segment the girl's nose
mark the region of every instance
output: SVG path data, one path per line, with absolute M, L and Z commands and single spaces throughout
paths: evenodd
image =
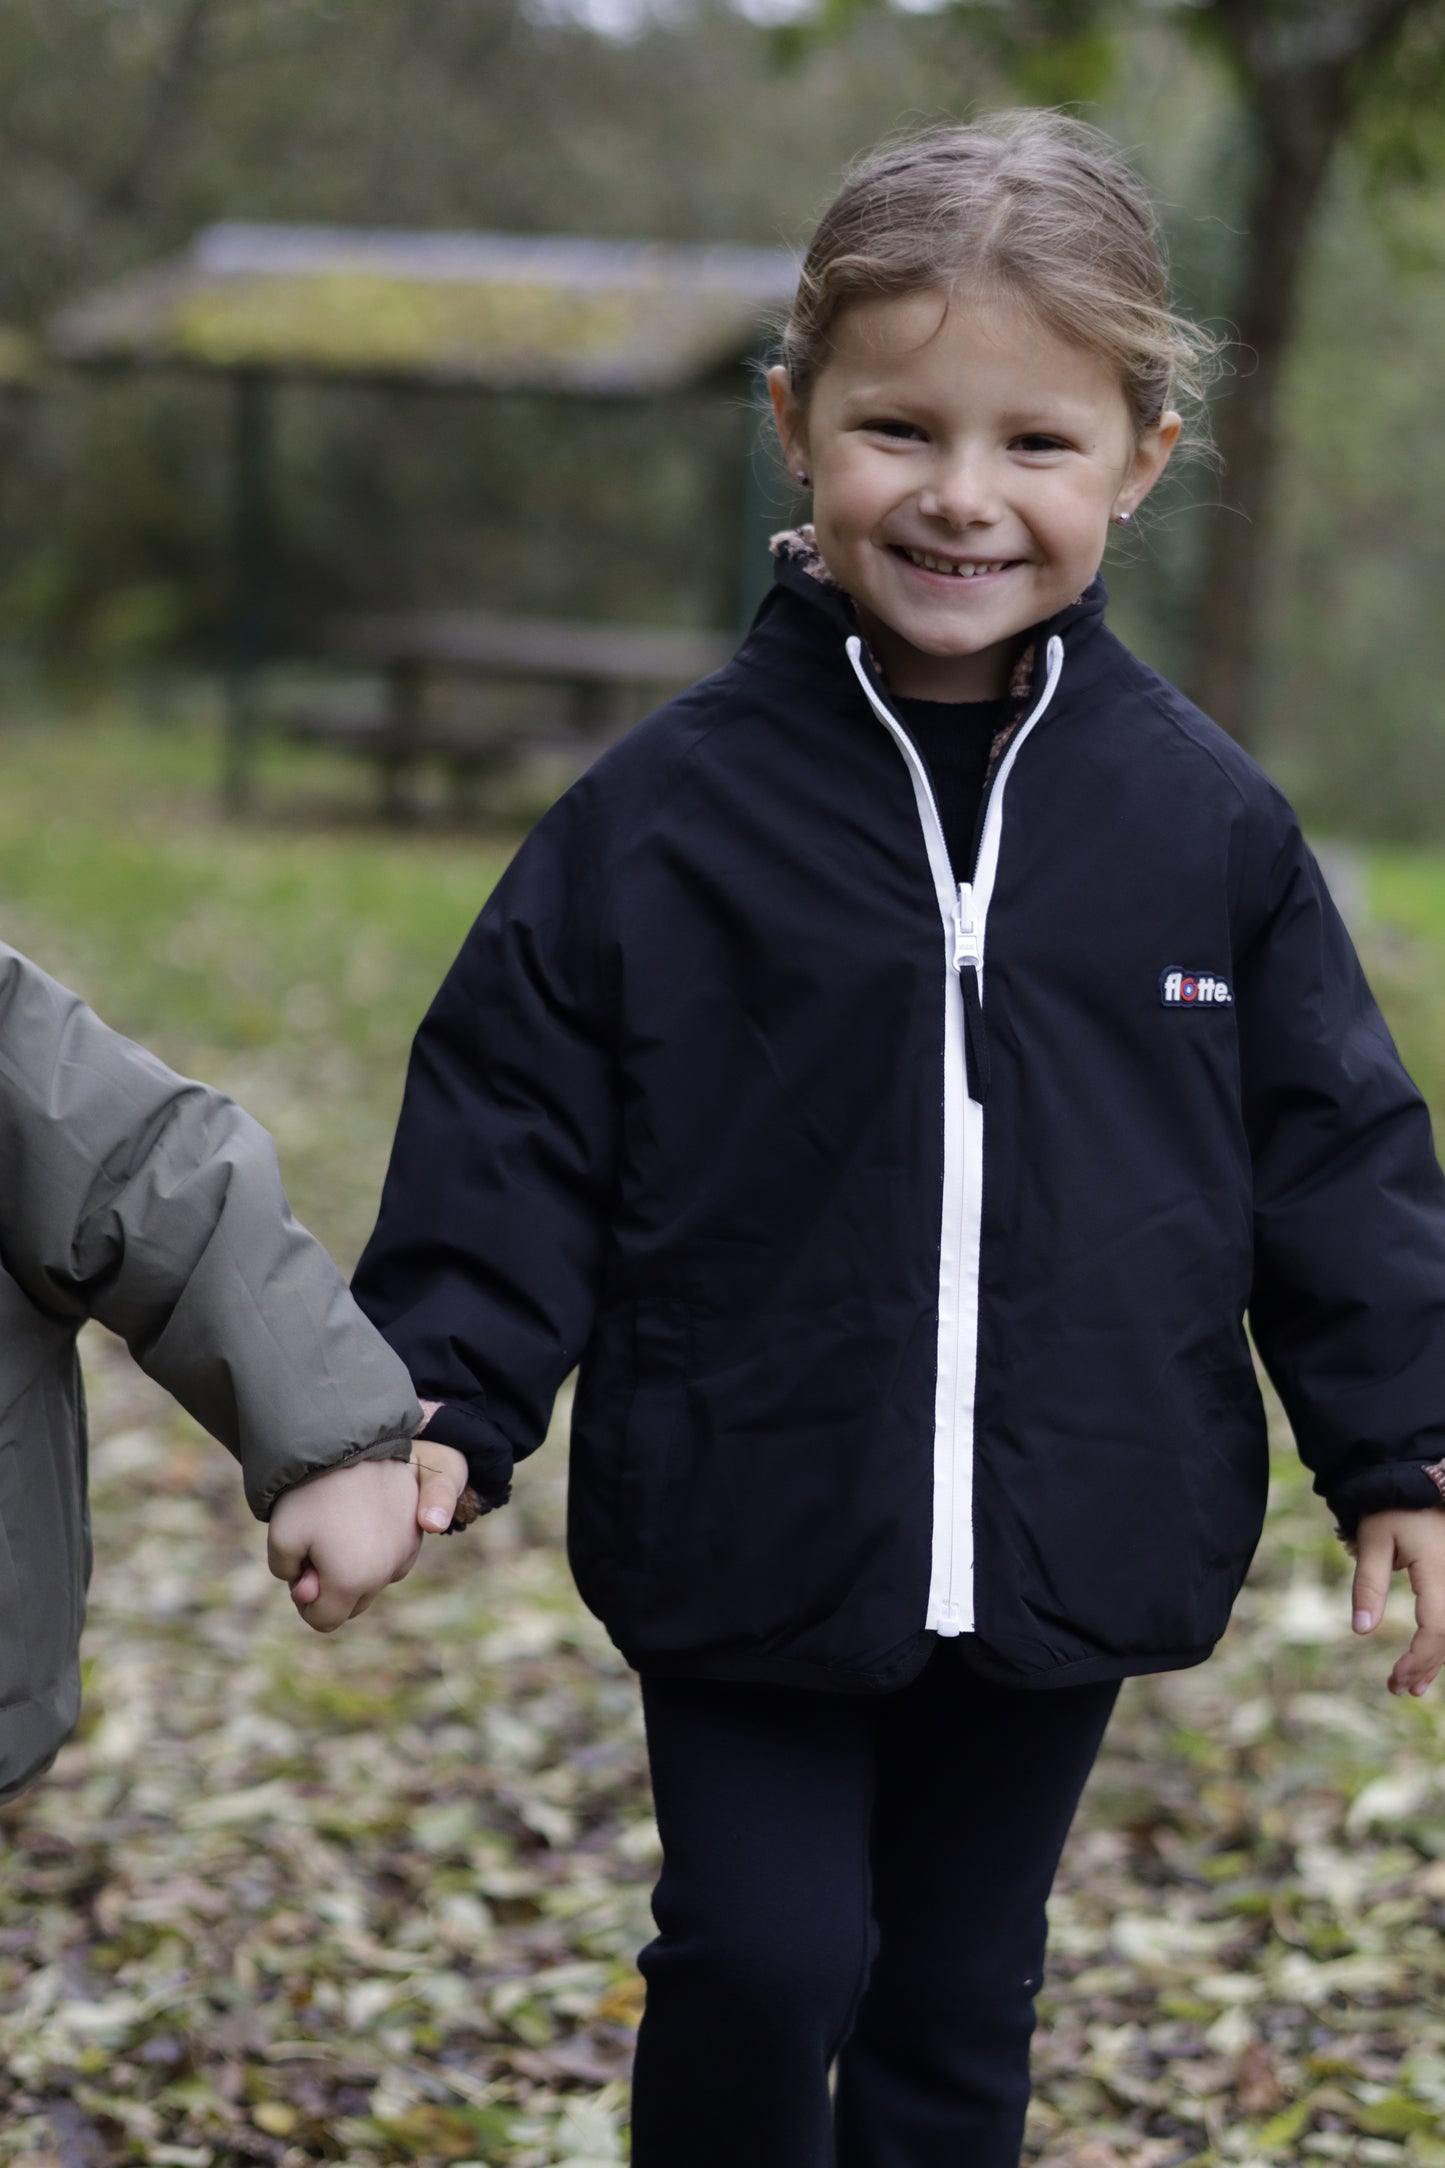
M 919 507 L 923 515 L 960 530 L 974 524 L 990 524 L 999 514 L 997 478 L 987 458 L 973 452 L 962 452 L 938 460 L 919 496 Z

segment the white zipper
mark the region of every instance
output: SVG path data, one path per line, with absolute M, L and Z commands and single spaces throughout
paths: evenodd
M 1046 651 L 1046 681 L 1037 703 L 1013 737 L 990 790 L 972 882 L 956 884 L 928 770 L 911 739 L 870 681 L 857 635 L 847 639 L 848 658 L 872 709 L 890 733 L 908 765 L 945 936 L 944 1099 L 944 1159 L 941 1207 L 931 1570 L 924 1626 L 947 1638 L 974 1630 L 973 1462 L 982 1207 L 984 1107 L 967 1090 L 963 970 L 973 969 L 982 999 L 986 924 L 998 863 L 1005 787 L 1020 749 L 1054 697 L 1063 667 L 1063 640 L 1051 636 Z

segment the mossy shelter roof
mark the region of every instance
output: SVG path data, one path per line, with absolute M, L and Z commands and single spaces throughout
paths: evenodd
M 790 253 L 736 246 L 623 243 L 550 236 L 386 231 L 228 223 L 204 230 L 185 253 L 78 301 L 53 320 L 50 347 L 61 360 L 95 366 L 185 366 L 208 371 L 381 380 L 412 384 L 624 396 L 653 393 L 703 381 L 742 359 L 791 300 L 798 267 Z
M 0 392 L 33 390 L 38 387 L 43 367 L 43 356 L 38 345 L 28 334 L 0 323 Z

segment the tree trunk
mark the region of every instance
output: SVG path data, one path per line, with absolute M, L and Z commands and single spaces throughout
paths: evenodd
M 1201 706 L 1243 743 L 1254 738 L 1255 671 L 1280 456 L 1279 401 L 1284 369 L 1293 335 L 1307 248 L 1333 150 L 1348 121 L 1348 105 L 1341 77 L 1303 82 L 1276 79 L 1254 86 L 1250 102 L 1256 158 L 1233 328 L 1242 349 L 1238 374 L 1223 390 L 1215 411 L 1215 436 L 1222 463 L 1218 506 L 1209 513 L 1194 626 L 1193 691 Z
M 1258 690 L 1255 675 L 1280 454 L 1279 402 L 1310 240 L 1332 157 L 1352 122 L 1375 65 L 1389 52 L 1412 17 L 1433 12 L 1441 0 L 1203 0 L 1197 32 L 1227 59 L 1241 87 L 1254 154 L 1244 247 L 1232 325 L 1242 349 L 1241 372 L 1217 402 L 1216 439 L 1223 464 L 1219 506 L 1209 519 L 1194 623 L 1193 688 L 1202 706 L 1244 743 L 1255 735 Z
M 181 131 L 203 72 L 206 43 L 216 15 L 218 0 L 185 0 L 167 51 L 156 72 L 142 127 L 124 167 L 113 177 L 100 207 L 110 214 L 133 215 L 144 207 L 156 174 Z

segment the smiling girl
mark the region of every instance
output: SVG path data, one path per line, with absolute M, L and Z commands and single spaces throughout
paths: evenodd
M 823 361 L 780 363 L 770 372 L 770 388 L 783 448 L 815 492 L 814 543 L 828 572 L 846 594 L 891 693 L 959 704 L 1003 696 L 1019 651 L 1019 633 L 1049 620 L 1086 591 L 1096 574 L 1109 521 L 1126 520 L 1157 480 L 1181 431 L 1179 413 L 1163 409 L 1138 427 L 1126 403 L 1115 367 L 1060 336 L 1025 298 L 990 280 L 965 299 L 955 285 L 854 302 L 837 321 Z
M 1130 518 L 1166 465 L 1202 338 L 1170 311 L 1150 214 L 1132 177 L 1090 130 L 1035 115 L 892 147 L 853 174 L 810 247 L 771 390 L 784 451 L 815 497 L 813 526 L 777 540 L 777 582 L 734 662 L 639 726 L 544 818 L 483 913 L 419 1032 L 382 1212 L 355 1289 L 436 1409 L 426 1435 L 465 1453 L 474 1489 L 497 1506 L 576 1364 L 568 1545 L 580 1589 L 640 1674 L 663 1857 L 634 2090 L 633 2168 L 1015 2168 L 1049 1886 L 1121 1677 L 1200 1662 L 1221 1634 L 1262 1526 L 1267 1450 L 1245 1314 L 1321 1491 L 1358 1550 L 1356 1626 L 1374 1629 L 1395 1564 L 1413 1577 L 1419 1628 L 1390 1685 L 1420 1693 L 1445 1659 L 1445 1203 L 1425 1110 L 1402 1069 L 1288 805 L 1236 745 L 1105 630 L 1099 568 L 1111 522 Z

